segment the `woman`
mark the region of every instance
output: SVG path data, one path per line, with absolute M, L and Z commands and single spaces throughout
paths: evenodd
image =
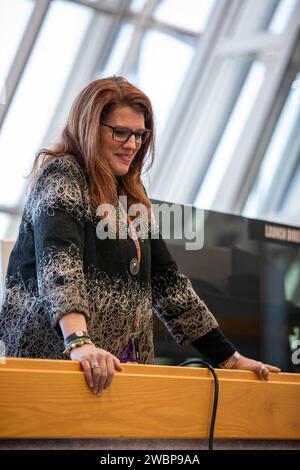
M 161 236 L 153 237 L 148 229 L 143 232 L 145 224 L 141 223 L 139 236 L 131 223 L 132 237 L 121 237 L 120 227 L 113 220 L 113 210 L 102 211 L 103 203 L 119 209 L 118 196 L 127 196 L 128 207 L 135 203 L 141 203 L 146 209 L 146 218 L 140 220 L 152 222 L 151 205 L 141 182 L 141 172 L 147 158 L 154 154 L 154 132 L 153 113 L 150 101 L 141 91 L 119 76 L 94 81 L 84 88 L 74 102 L 66 125 L 57 144 L 51 148 L 40 151 L 35 161 L 32 187 L 23 212 L 19 235 L 10 258 L 0 320 L 0 338 L 5 342 L 8 356 L 34 357 L 79 360 L 87 382 L 96 395 L 111 384 L 115 370 L 122 371 L 121 362 L 153 363 L 154 359 L 152 324 L 153 308 L 180 344 L 191 344 L 199 351 L 214 362 L 228 368 L 254 370 L 266 381 L 270 372 L 279 372 L 278 368 L 241 356 L 220 331 L 215 318 L 195 292 L 188 278 L 180 273 Z M 101 222 L 112 236 L 104 237 Z M 132 221 L 123 208 L 122 214 Z

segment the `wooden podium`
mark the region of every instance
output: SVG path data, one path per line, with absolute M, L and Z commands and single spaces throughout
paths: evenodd
M 48 438 L 80 438 L 177 439 L 208 439 L 214 395 L 214 382 L 211 374 L 207 369 L 125 364 L 123 373 L 116 373 L 112 385 L 99 396 L 94 395 L 86 384 L 79 362 L 52 360 L 6 358 L 5 363 L 0 364 L 0 439 Z M 300 374 L 283 373 L 270 375 L 270 382 L 263 382 L 254 372 L 217 370 L 219 381 L 219 401 L 215 430 L 215 439 L 247 439 L 300 440 Z

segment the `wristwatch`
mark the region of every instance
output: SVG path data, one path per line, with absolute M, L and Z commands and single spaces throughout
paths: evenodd
M 241 356 L 239 352 L 237 350 L 230 358 L 221 364 L 220 365 L 221 368 L 228 369 L 232 369 L 240 358 Z

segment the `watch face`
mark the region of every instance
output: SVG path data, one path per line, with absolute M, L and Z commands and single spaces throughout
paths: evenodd
M 76 331 L 76 336 L 78 337 L 82 337 L 84 333 L 81 331 Z

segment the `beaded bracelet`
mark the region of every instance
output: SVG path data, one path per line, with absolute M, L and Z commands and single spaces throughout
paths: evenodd
M 86 338 L 86 337 L 90 338 L 90 335 L 85 331 L 80 330 L 71 334 L 65 338 L 64 343 L 66 347 L 69 343 L 70 342 L 75 339 L 79 339 Z
M 78 338 L 74 337 L 75 338 L 71 338 L 68 340 L 64 340 L 64 345 L 66 349 L 71 343 L 79 341 L 77 342 L 79 342 L 83 340 L 90 339 L 92 338 L 88 335 Z
M 63 354 L 69 357 L 70 357 L 70 353 L 74 348 L 79 347 L 85 344 L 89 344 L 94 345 L 94 344 L 90 338 L 86 337 L 82 338 L 73 340 L 70 342 L 68 344 L 63 352 Z

